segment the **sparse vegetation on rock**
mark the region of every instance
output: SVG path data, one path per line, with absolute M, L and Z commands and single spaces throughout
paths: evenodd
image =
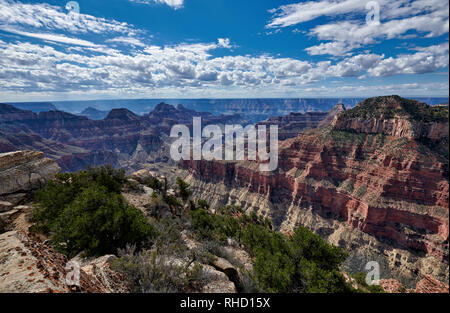
M 116 253 L 118 248 L 124 248 L 128 244 L 135 244 L 139 247 L 143 246 L 154 238 L 156 234 L 154 227 L 146 220 L 142 212 L 126 202 L 120 194 L 121 187 L 125 180 L 123 171 L 113 169 L 109 167 L 90 169 L 73 174 L 59 174 L 55 180 L 48 183 L 46 187 L 36 193 L 36 207 L 33 218 L 36 224 L 31 228 L 36 232 L 43 232 L 48 234 L 53 238 L 56 248 L 70 257 L 82 252 L 89 256 L 98 256 L 110 253 Z

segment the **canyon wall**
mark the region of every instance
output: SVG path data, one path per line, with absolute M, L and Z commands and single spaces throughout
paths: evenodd
M 297 137 L 283 141 L 279 149 L 279 168 L 273 172 L 259 172 L 257 162 L 186 161 L 180 162 L 180 168 L 186 171 L 186 179 L 191 183 L 195 196 L 210 201 L 215 205 L 238 204 L 249 210 L 254 210 L 270 218 L 279 229 L 288 233 L 301 224 L 351 252 L 347 265 L 351 271 L 364 271 L 365 262 L 377 259 L 382 265 L 386 279 L 393 277 L 413 286 L 424 275 L 430 275 L 448 284 L 449 192 L 448 169 L 448 156 L 434 145 L 427 145 L 410 134 L 410 130 L 419 127 L 405 118 L 395 126 L 384 120 L 375 128 L 365 128 L 338 115 L 332 125 L 324 128 L 302 132 Z M 427 122 L 431 129 L 448 129 L 448 122 Z M 444 135 L 439 132 L 426 132 L 427 139 L 433 139 Z M 378 100 L 389 104 L 389 99 L 383 98 Z
M 221 115 L 217 116 L 207 112 L 198 112 L 187 109 L 180 105 L 176 107 L 161 102 L 152 112 L 143 116 L 139 116 L 126 109 L 112 109 L 105 118 L 100 120 L 92 120 L 86 117 L 55 110 L 35 113 L 18 109 L 10 105 L 0 103 L 0 153 L 21 150 L 37 150 L 42 151 L 49 157 L 56 160 L 61 167 L 63 171 L 71 172 L 91 166 L 97 166 L 109 164 L 115 167 L 123 167 L 131 171 L 142 163 L 152 163 L 168 160 L 169 156 L 168 150 L 171 140 L 167 137 L 173 125 L 178 124 L 184 124 L 191 128 L 193 116 L 202 116 L 202 124 L 247 124 L 239 115 Z
M 329 112 L 321 112 L 293 113 L 283 116 L 278 116 L 270 117 L 265 121 L 257 123 L 257 125 L 264 125 L 268 128 L 272 125 L 278 125 L 278 136 L 279 140 L 283 140 L 296 137 L 298 133 L 304 130 L 313 129 L 320 127 L 324 127 L 330 124 L 334 119 L 336 115 L 345 110 L 344 104 L 336 104 Z

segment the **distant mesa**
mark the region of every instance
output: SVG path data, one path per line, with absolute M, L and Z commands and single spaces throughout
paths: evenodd
M 177 110 L 173 105 L 167 104 L 163 102 L 160 103 L 156 105 L 156 106 L 151 113 L 165 113 L 176 112 Z M 184 108 L 183 106 L 180 107 Z
M 134 113 L 127 109 L 121 108 L 119 109 L 114 109 L 110 111 L 106 118 L 106 120 L 117 119 L 124 121 L 127 121 L 138 120 L 140 117 Z
M 0 103 L 0 122 L 10 122 L 23 121 L 27 120 L 34 119 L 36 118 L 36 114 L 31 111 L 27 110 L 27 111 L 19 109 L 14 106 L 13 105 Z
M 3 103 L 0 103 L 0 114 L 15 113 L 23 111 L 19 109 L 12 105 Z
M 74 171 L 91 166 L 96 166 L 107 164 L 117 167 L 130 158 L 130 164 L 140 164 L 146 162 L 167 162 L 168 158 L 163 154 L 168 151 L 163 138 L 169 134 L 172 126 L 181 123 L 187 125 L 192 124 L 192 116 L 201 116 L 203 124 L 245 124 L 239 116 L 215 116 L 210 113 L 198 112 L 180 106 L 176 107 L 166 104 L 160 104 L 155 111 L 143 116 L 138 115 L 127 109 L 121 108 L 110 110 L 103 119 L 95 120 L 83 115 L 69 113 L 57 110 L 43 111 L 38 114 L 31 111 L 25 111 L 8 104 L 0 104 L 0 152 L 8 152 L 18 150 L 39 150 L 58 162 L 64 172 Z
M 107 114 L 108 116 L 109 111 L 103 111 L 92 107 L 87 107 L 89 108 L 84 109 L 79 115 L 85 116 L 93 120 L 100 120 L 106 118 Z
M 147 115 L 151 118 L 157 117 L 160 118 L 160 117 L 165 118 L 182 120 L 191 119 L 196 116 L 204 118 L 212 118 L 214 114 L 207 112 L 200 112 L 187 108 L 181 104 L 178 104 L 176 107 L 167 103 L 161 102 L 153 109 L 154 110 Z
M 43 111 L 38 114 L 39 119 L 42 120 L 62 121 L 69 120 L 87 120 L 88 118 L 84 116 L 80 116 L 66 112 L 57 110 L 53 110 L 55 111 Z

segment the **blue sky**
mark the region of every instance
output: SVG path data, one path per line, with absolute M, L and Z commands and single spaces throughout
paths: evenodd
M 71 100 L 125 98 L 223 98 L 246 97 L 361 97 L 390 94 L 399 94 L 405 96 L 448 96 L 449 30 L 448 0 L 317 0 L 313 1 L 281 0 L 130 0 L 26 1 L 0 0 L 0 101 Z

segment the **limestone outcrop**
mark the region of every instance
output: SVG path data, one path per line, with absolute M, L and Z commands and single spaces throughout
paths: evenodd
M 49 180 L 53 178 L 61 170 L 55 161 L 44 157 L 43 152 L 31 151 L 14 151 L 16 152 L 0 153 L 0 200 L 11 203 L 15 205 L 22 201 L 25 196 L 32 190 L 40 188 Z M 3 203 L 3 207 L 8 206 Z

